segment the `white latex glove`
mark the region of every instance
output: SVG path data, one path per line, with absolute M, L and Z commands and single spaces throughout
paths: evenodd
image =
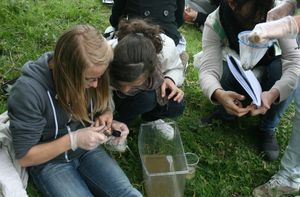
M 125 141 L 129 133 L 129 129 L 128 129 L 127 125 L 121 122 L 113 120 L 112 126 L 112 130 L 113 129 L 117 130 L 121 132 L 121 136 L 116 138 L 116 140 L 115 138 L 117 144 L 122 143 L 122 141 Z
M 289 15 L 294 15 L 295 12 L 297 8 L 297 4 L 296 0 L 286 0 L 284 1 L 269 11 L 267 15 L 267 21 L 269 21 L 276 20 Z
M 121 132 L 121 135 L 118 137 L 111 136 L 109 142 L 108 140 L 108 144 L 110 147 L 109 149 L 116 151 L 123 152 L 125 152 L 127 144 L 127 140 L 126 139 L 129 133 L 129 130 L 126 124 L 119 122 L 114 120 L 112 124 L 112 129 L 116 130 Z
M 291 16 L 287 16 L 278 20 L 262 23 L 257 24 L 254 29 L 250 32 L 248 38 L 250 41 L 255 43 L 260 42 L 264 42 L 271 39 L 288 38 L 295 38 L 298 34 L 298 28 L 297 23 L 293 17 Z
M 94 149 L 99 146 L 99 145 L 104 143 L 108 140 L 107 136 L 103 133 L 107 128 L 104 126 L 100 126 L 98 127 L 90 127 L 79 129 L 77 131 L 69 133 L 70 137 L 71 145 L 72 150 L 75 151 L 78 147 L 86 150 L 90 150 Z

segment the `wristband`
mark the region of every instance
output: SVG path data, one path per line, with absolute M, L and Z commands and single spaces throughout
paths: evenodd
M 68 133 L 70 137 L 71 150 L 72 149 L 74 151 L 78 148 L 77 143 L 77 137 L 76 132 L 78 131 L 72 132 L 69 126 L 66 126 L 68 131 Z

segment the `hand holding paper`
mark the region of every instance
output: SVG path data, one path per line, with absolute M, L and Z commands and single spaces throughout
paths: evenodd
M 227 91 L 219 89 L 217 90 L 216 90 L 214 94 L 214 98 L 224 107 L 227 112 L 227 113 L 238 116 L 239 117 L 243 116 L 249 112 L 250 110 L 250 108 L 249 107 L 243 108 L 241 101 L 245 100 L 245 96 L 244 96 L 232 91 Z
M 272 90 L 262 92 L 261 96 L 262 104 L 260 107 L 255 106 L 251 109 L 250 113 L 253 117 L 254 116 L 261 114 L 265 114 L 270 108 L 272 104 L 279 96 L 279 91 L 276 89 L 270 89 Z
M 261 96 L 262 90 L 260 84 L 251 70 L 244 71 L 240 64 L 240 61 L 237 59 L 231 56 L 227 56 L 227 61 L 229 68 L 233 75 L 240 84 L 251 98 L 256 106 L 261 106 Z

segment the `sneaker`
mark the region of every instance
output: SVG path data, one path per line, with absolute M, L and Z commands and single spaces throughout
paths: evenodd
M 273 161 L 277 159 L 279 155 L 279 145 L 278 145 L 275 133 L 269 134 L 264 133 L 266 132 L 260 131 L 259 138 L 260 136 L 260 148 L 263 153 L 263 158 L 267 161 Z
M 168 124 L 163 121 L 162 119 L 157 119 L 159 120 L 153 121 L 153 125 L 154 124 L 156 129 L 159 130 L 163 137 L 167 139 L 168 140 L 172 140 L 174 137 L 174 128 Z
M 259 186 L 253 190 L 253 196 L 258 197 L 279 197 L 279 196 L 295 194 L 299 192 L 299 184 L 297 184 L 291 181 L 286 178 L 281 176 L 275 175 L 266 183 L 260 186 Z

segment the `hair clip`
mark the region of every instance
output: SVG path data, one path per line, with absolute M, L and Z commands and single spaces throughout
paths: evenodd
M 143 35 L 145 34 L 141 33 L 137 32 L 139 33 L 134 33 L 139 36 L 145 36 Z

